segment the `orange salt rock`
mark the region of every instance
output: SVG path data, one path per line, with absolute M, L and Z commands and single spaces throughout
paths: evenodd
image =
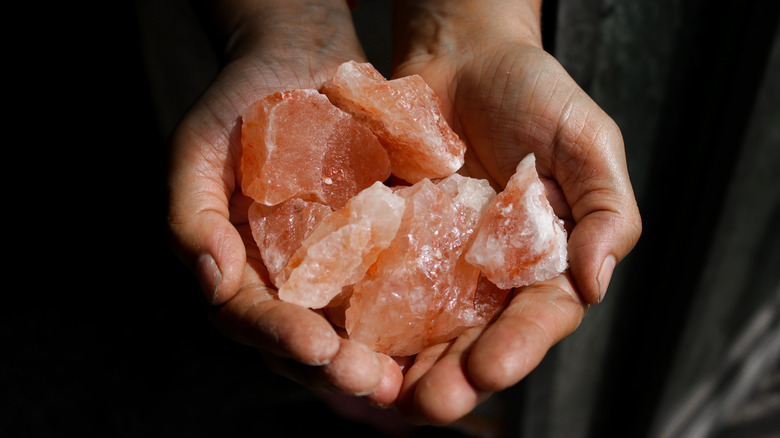
M 387 179 L 391 172 L 389 159 L 386 151 L 372 132 L 352 116 L 332 105 L 327 97 L 315 90 L 299 89 L 273 94 L 257 101 L 244 113 L 242 127 L 241 186 L 243 192 L 259 203 L 273 205 L 293 197 L 314 201 L 336 208 L 342 207 L 347 200 L 375 182 Z
M 398 230 L 404 210 L 404 200 L 380 182 L 376 182 L 348 201 L 346 205 L 323 220 L 302 243 L 276 278 L 279 289 L 278 297 L 282 300 L 313 308 L 323 308 L 346 287 L 360 280 L 377 258 L 380 252 L 388 246 Z
M 453 338 L 475 322 L 474 298 L 480 271 L 463 260 L 463 254 L 478 219 L 478 211 L 455 203 L 429 180 L 425 179 L 409 187 L 397 189 L 396 193 L 407 200 L 403 220 L 396 236 L 388 248 L 384 250 L 362 280 L 355 284 L 345 316 L 345 324 L 349 338 L 365 344 L 374 350 L 393 356 L 413 355 L 427 347 Z
M 387 80 L 369 63 L 360 63 L 349 61 L 342 64 L 332 78 L 324 84 L 321 90 L 337 106 L 366 122 L 387 149 L 390 156 L 393 174 L 411 183 L 415 183 L 425 178 L 436 178 L 445 177 L 457 171 L 464 163 L 465 144 L 453 131 L 443 116 L 439 99 L 419 75 Z
M 485 276 L 502 289 L 509 289 L 556 277 L 567 268 L 567 238 L 563 223 L 555 214 L 546 197 L 544 186 L 539 178 L 535 168 L 535 155 L 529 154 L 518 165 L 506 188 L 493 199 L 475 235 L 473 243 L 466 255 L 466 260 L 481 270 Z
M 289 259 L 318 224 L 332 213 L 332 209 L 325 205 L 296 198 L 293 198 L 273 206 L 267 206 L 256 202 L 251 205 L 248 212 L 248 218 L 253 237 L 258 246 L 263 261 L 269 273 L 271 281 L 276 285 L 276 277 L 286 265 Z

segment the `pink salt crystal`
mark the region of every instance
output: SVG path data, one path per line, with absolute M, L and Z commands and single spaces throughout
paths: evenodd
M 407 200 L 402 222 L 395 239 L 382 253 L 363 279 L 356 284 L 344 319 L 349 338 L 365 344 L 375 351 L 394 356 L 412 355 L 431 345 L 449 340 L 473 324 L 478 318 L 474 310 L 474 296 L 480 271 L 464 261 L 462 256 L 478 218 L 478 211 L 455 203 L 429 180 L 425 179 L 410 187 L 399 189 L 395 192 Z
M 340 66 L 333 78 L 324 84 L 321 91 L 328 96 L 335 105 L 363 120 L 368 124 L 389 152 L 393 174 L 411 183 L 415 183 L 425 178 L 436 178 L 448 176 L 458 170 L 464 163 L 465 144 L 452 130 L 442 115 L 439 99 L 418 74 L 388 81 L 369 63 L 358 63 L 350 61 Z
M 440 180 L 436 184 L 438 188 L 448 195 L 455 202 L 464 206 L 475 209 L 481 216 L 486 211 L 487 207 L 496 195 L 496 192 L 487 180 L 468 177 L 466 177 L 456 173 Z
M 501 289 L 486 278 L 483 273 L 480 276 L 474 298 L 474 308 L 475 310 L 472 324 L 475 326 L 488 324 L 497 315 L 508 305 L 507 299 L 510 289 Z
M 286 265 L 289 259 L 318 224 L 332 213 L 332 209 L 325 205 L 293 198 L 273 206 L 267 206 L 256 202 L 251 205 L 248 212 L 248 217 L 251 231 L 260 251 L 261 257 L 269 273 L 270 278 L 276 285 L 276 277 Z
M 323 308 L 346 287 L 361 279 L 383 249 L 388 246 L 398 230 L 404 210 L 404 200 L 378 181 L 348 201 L 342 209 L 336 211 L 321 222 L 303 242 L 301 247 L 292 255 L 288 263 L 276 278 L 279 289 L 279 299 L 312 308 Z
M 529 154 L 518 165 L 506 188 L 496 196 L 487 211 L 475 235 L 474 241 L 466 255 L 466 260 L 481 270 L 485 276 L 502 289 L 508 289 L 555 277 L 567 268 L 567 240 L 563 222 L 555 214 L 546 197 L 544 187 L 535 169 L 535 155 Z
M 260 204 L 273 205 L 293 197 L 319 202 L 335 208 L 341 208 L 347 200 L 375 182 L 387 179 L 391 171 L 387 153 L 373 133 L 355 118 L 332 105 L 327 98 L 316 90 L 298 89 L 273 94 L 257 101 L 243 114 L 241 169 L 241 190 Z

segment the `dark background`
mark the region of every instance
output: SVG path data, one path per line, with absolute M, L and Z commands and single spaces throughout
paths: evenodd
M 361 422 L 342 420 L 320 397 L 267 371 L 256 352 L 227 341 L 209 325 L 195 282 L 174 257 L 166 242 L 164 218 L 165 139 L 171 127 L 208 80 L 215 68 L 183 2 L 136 1 L 112 5 L 82 5 L 23 12 L 39 41 L 28 35 L 11 40 L 8 88 L 11 130 L 22 140 L 9 141 L 8 175 L 18 166 L 28 178 L 9 177 L 7 202 L 12 260 L 0 329 L 6 353 L 0 361 L 0 436 L 305 436 L 327 430 L 352 436 L 378 436 L 378 430 Z M 556 348 L 533 375 L 470 416 L 465 424 L 514 436 L 555 437 L 577 427 L 577 436 L 693 436 L 691 430 L 720 438 L 777 436 L 780 389 L 777 364 L 779 233 L 778 180 L 777 91 L 778 2 L 750 1 L 720 5 L 696 0 L 640 2 L 546 1 L 545 6 L 545 43 L 584 88 L 619 122 L 646 227 L 641 243 L 620 268 L 606 303 L 593 310 L 579 332 Z M 387 1 L 365 1 L 356 13 L 369 57 L 382 71 L 388 71 L 386 28 L 369 18 L 386 10 Z M 401 429 L 416 436 L 459 436 L 454 429 Z M 579 420 L 570 420 L 573 411 L 582 411 Z

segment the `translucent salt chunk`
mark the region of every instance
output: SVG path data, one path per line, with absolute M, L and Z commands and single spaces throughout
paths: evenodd
M 336 208 L 342 207 L 347 200 L 375 182 L 387 179 L 391 172 L 389 158 L 386 151 L 372 132 L 352 116 L 332 105 L 327 97 L 315 90 L 300 89 L 276 93 L 257 101 L 243 114 L 242 133 L 242 150 L 240 163 L 242 191 L 259 203 L 273 205 L 294 197 L 317 202 Z
M 481 216 L 485 212 L 490 202 L 496 196 L 496 192 L 487 180 L 466 177 L 456 173 L 442 179 L 436 183 L 438 188 L 450 196 L 454 202 L 475 209 Z
M 463 254 L 479 217 L 476 210 L 455 203 L 426 178 L 410 187 L 397 189 L 396 193 L 407 201 L 401 225 L 393 241 L 381 254 L 363 279 L 354 285 L 345 318 L 345 324 L 349 338 L 365 344 L 376 351 L 395 356 L 412 355 L 431 345 L 449 340 L 470 326 L 476 325 L 485 318 L 475 307 L 475 294 L 480 271 L 463 260 Z
M 365 121 L 387 149 L 390 156 L 393 174 L 411 183 L 417 182 L 425 178 L 436 178 L 445 177 L 457 171 L 464 163 L 465 144 L 453 131 L 446 121 L 441 111 L 439 99 L 421 77 L 416 75 L 391 80 L 387 80 L 369 63 L 360 63 L 349 61 L 340 66 L 333 78 L 324 84 L 321 91 L 328 96 L 335 105 Z
M 353 284 L 364 276 L 369 267 L 375 262 L 380 252 L 389 245 L 398 230 L 404 210 L 404 200 L 383 184 L 377 182 L 348 201 L 342 209 L 336 211 L 321 222 L 302 243 L 301 247 L 295 252 L 276 279 L 279 286 L 279 299 L 312 308 L 323 308 L 347 286 Z
M 496 196 L 487 211 L 475 235 L 474 241 L 466 255 L 466 260 L 481 270 L 485 276 L 502 289 L 514 288 L 555 277 L 567 268 L 567 240 L 563 222 L 555 214 L 546 197 L 544 187 L 535 169 L 535 155 L 529 154 L 518 165 L 514 174 L 503 191 Z
M 258 246 L 263 261 L 268 271 L 271 280 L 276 284 L 276 278 L 293 254 L 318 224 L 332 213 L 332 209 L 325 205 L 294 198 L 272 206 L 267 206 L 256 202 L 251 205 L 248 212 L 248 218 L 253 237 Z

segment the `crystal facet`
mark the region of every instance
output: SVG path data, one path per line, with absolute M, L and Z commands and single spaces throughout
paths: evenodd
M 276 93 L 254 103 L 243 115 L 241 169 L 241 190 L 256 201 L 268 205 L 273 205 L 293 197 L 314 201 L 336 208 L 342 207 L 347 200 L 375 182 L 387 180 L 391 171 L 387 153 L 373 133 L 355 118 L 332 105 L 327 98 L 316 90 L 302 89 Z

